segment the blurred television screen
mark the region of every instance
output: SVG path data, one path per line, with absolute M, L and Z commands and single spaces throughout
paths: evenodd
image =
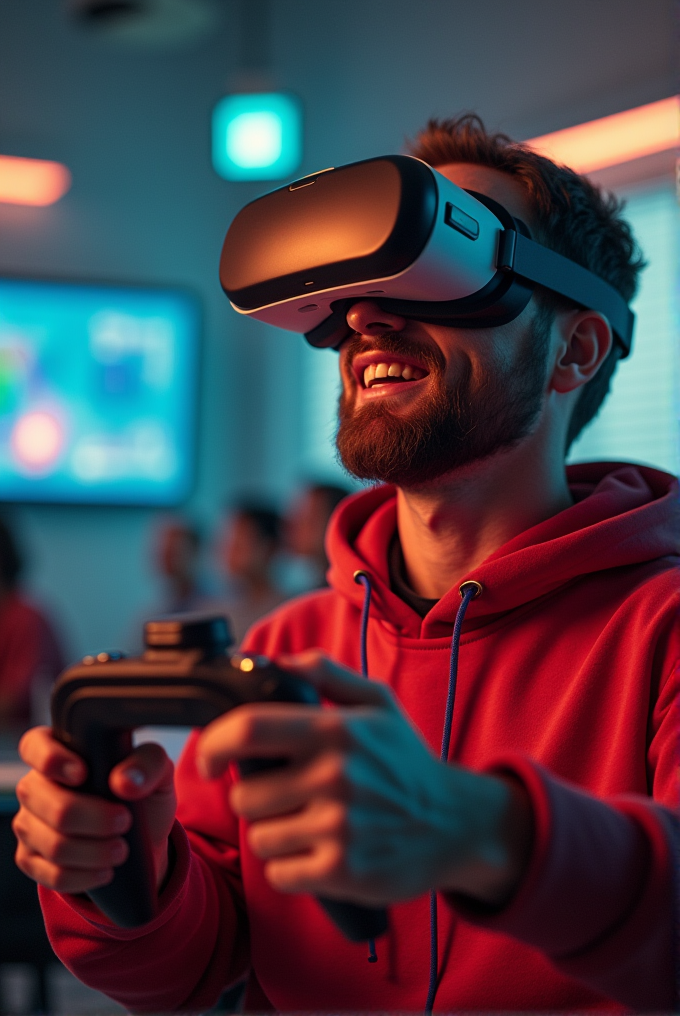
M 183 290 L 0 278 L 0 500 L 23 502 L 156 505 L 168 506 L 181 502 L 190 491 L 193 479 L 200 317 L 198 301 Z

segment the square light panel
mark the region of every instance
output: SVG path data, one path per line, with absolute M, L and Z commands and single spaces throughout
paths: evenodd
M 214 169 L 223 178 L 234 181 L 283 179 L 294 174 L 300 164 L 302 153 L 302 112 L 299 100 L 289 93 L 240 93 L 224 97 L 215 106 L 212 119 L 212 156 Z

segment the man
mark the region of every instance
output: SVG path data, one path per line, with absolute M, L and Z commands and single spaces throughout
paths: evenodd
M 336 515 L 328 536 L 331 587 L 281 608 L 251 632 L 245 644 L 304 674 L 335 707 L 249 706 L 229 713 L 191 740 L 177 774 L 180 826 L 175 824 L 170 766 L 160 750 L 147 745 L 113 771 L 110 786 L 125 800 L 144 800 L 154 844 L 160 909 L 155 922 L 136 930 L 115 929 L 80 892 L 108 881 L 125 854 L 126 807 L 73 794 L 85 775 L 82 763 L 40 730 L 27 734 L 22 753 L 35 770 L 19 785 L 18 864 L 38 882 L 53 943 L 77 975 L 136 1010 L 206 1009 L 225 985 L 251 970 L 249 1007 L 288 1010 L 414 1010 L 433 1005 L 439 1010 L 671 1009 L 675 1003 L 673 854 L 680 843 L 673 807 L 676 798 L 680 519 L 674 478 L 639 466 L 592 464 L 564 471 L 564 449 L 597 410 L 616 362 L 610 327 L 602 315 L 537 293 L 518 319 L 495 329 L 450 328 L 402 318 L 365 299 L 347 312 L 353 333 L 339 353 L 343 384 L 337 447 L 355 475 L 390 482 L 350 498 Z M 640 262 L 618 208 L 575 175 L 485 130 L 474 117 L 429 126 L 415 151 L 456 183 L 493 197 L 528 224 L 538 239 L 593 269 L 631 299 Z M 390 930 L 376 942 L 377 963 L 367 964 L 365 947 L 345 941 L 311 894 L 389 908 Z M 461 587 L 480 593 L 469 602 L 462 632 L 448 763 L 437 759 L 455 662 L 450 656 Z M 291 767 L 234 783 L 228 766 L 235 758 L 290 755 Z M 371 681 L 360 678 L 362 589 L 353 579 L 359 570 L 372 589 L 366 648 Z M 430 936 L 429 892 L 435 890 L 438 939 Z

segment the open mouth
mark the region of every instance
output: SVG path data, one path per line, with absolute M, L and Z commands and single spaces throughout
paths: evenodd
M 394 359 L 368 363 L 362 369 L 360 364 L 355 364 L 355 370 L 365 389 L 388 385 L 409 383 L 423 379 L 428 375 L 428 371 L 413 364 Z

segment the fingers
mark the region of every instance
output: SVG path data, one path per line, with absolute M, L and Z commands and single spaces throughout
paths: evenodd
M 136 800 L 146 797 L 151 793 L 169 787 L 173 778 L 173 765 L 160 745 L 148 743 L 140 746 L 122 763 L 113 770 L 110 776 L 110 786 L 114 793 L 123 799 Z M 23 761 L 49 779 L 71 786 L 79 786 L 87 777 L 87 767 L 82 759 L 54 738 L 49 727 L 37 727 L 27 732 L 20 741 L 19 750 Z
M 306 805 L 314 798 L 334 799 L 340 801 L 348 800 L 351 792 L 346 763 L 340 752 L 329 751 L 300 766 L 289 766 L 241 781 L 233 785 L 230 791 L 230 803 L 236 814 L 251 822 L 277 815 L 286 815 Z
M 140 800 L 154 793 L 172 793 L 174 766 L 164 750 L 159 744 L 146 743 L 141 745 L 121 763 L 110 772 L 109 783 L 112 791 L 119 797 L 125 800 Z
M 265 860 L 294 854 L 307 853 L 322 840 L 331 839 L 343 844 L 347 841 L 349 834 L 347 807 L 338 801 L 318 800 L 311 803 L 304 811 L 281 818 L 257 822 L 248 829 L 248 841 L 255 855 Z
M 60 891 L 79 893 L 111 882 L 114 867 L 124 861 L 128 851 L 127 845 L 119 834 L 128 829 L 132 818 L 127 809 L 109 802 L 63 788 L 33 770 L 17 784 L 17 793 L 21 806 L 13 821 L 13 828 L 18 841 L 16 863 L 25 874 L 46 887 Z
M 48 825 L 34 815 L 23 810 L 13 820 L 13 828 L 18 839 L 29 854 L 38 854 L 45 860 L 59 867 L 81 869 L 87 871 L 101 871 L 110 869 L 122 863 L 128 855 L 128 845 L 122 837 L 112 837 L 101 839 L 68 837 Z
M 291 670 L 314 686 L 321 695 L 331 701 L 343 705 L 363 705 L 387 708 L 394 707 L 394 700 L 391 692 L 386 685 L 368 680 L 351 670 L 340 665 L 323 654 L 320 650 L 312 649 L 299 654 L 279 657 L 275 662 L 284 669 Z
M 31 729 L 20 739 L 19 752 L 23 761 L 48 778 L 70 786 L 77 786 L 85 781 L 87 774 L 86 765 L 78 755 L 68 749 L 53 737 L 49 727 L 44 726 Z
M 17 784 L 16 792 L 21 806 L 12 824 L 18 841 L 16 863 L 25 874 L 46 887 L 63 892 L 84 892 L 111 882 L 116 867 L 125 861 L 130 849 L 122 836 L 132 825 L 132 814 L 124 804 L 73 789 L 82 783 L 88 774 L 85 763 L 53 738 L 49 728 L 36 728 L 24 736 L 21 743 L 22 758 L 34 768 Z M 143 744 L 111 772 L 109 782 L 112 792 L 124 800 L 143 801 L 144 819 L 148 825 L 157 868 L 162 879 L 167 861 L 167 837 L 174 817 L 175 805 L 172 763 L 159 745 Z
M 230 761 L 245 758 L 282 758 L 299 759 L 306 758 L 324 748 L 341 747 L 348 743 L 348 735 L 338 711 L 321 709 L 313 706 L 299 706 L 288 703 L 259 703 L 239 707 L 221 717 L 205 728 L 197 744 L 196 757 L 199 770 L 205 778 L 215 778 L 224 772 Z
M 205 729 L 197 744 L 196 759 L 199 772 L 206 778 L 216 778 L 224 772 L 231 761 L 243 758 L 305 758 L 327 747 L 346 747 L 351 739 L 348 723 L 340 710 L 325 710 L 318 707 L 298 706 L 288 703 L 260 703 L 252 706 L 242 706 L 224 715 Z M 384 685 L 368 681 L 329 659 L 316 649 L 304 653 L 280 658 L 277 663 L 308 681 L 325 697 L 339 704 L 394 711 L 398 708 L 389 689 Z
M 265 874 L 269 883 L 278 891 L 291 893 L 310 892 L 315 894 L 324 893 L 331 895 L 334 884 L 344 869 L 344 852 L 342 846 L 338 841 L 328 838 L 316 842 L 313 851 L 305 854 L 298 853 L 287 857 L 278 857 L 265 863 Z
M 61 787 L 34 769 L 19 781 L 16 788 L 16 794 L 21 806 L 45 823 L 65 835 L 86 836 L 105 838 L 121 834 L 128 830 L 132 820 L 130 812 L 122 805 Z
M 75 893 L 82 893 L 107 884 L 113 879 L 114 873 L 113 867 L 99 870 L 65 869 L 47 860 L 38 854 L 31 852 L 19 841 L 15 857 L 15 861 L 20 870 L 30 878 L 47 888 L 60 892 Z

